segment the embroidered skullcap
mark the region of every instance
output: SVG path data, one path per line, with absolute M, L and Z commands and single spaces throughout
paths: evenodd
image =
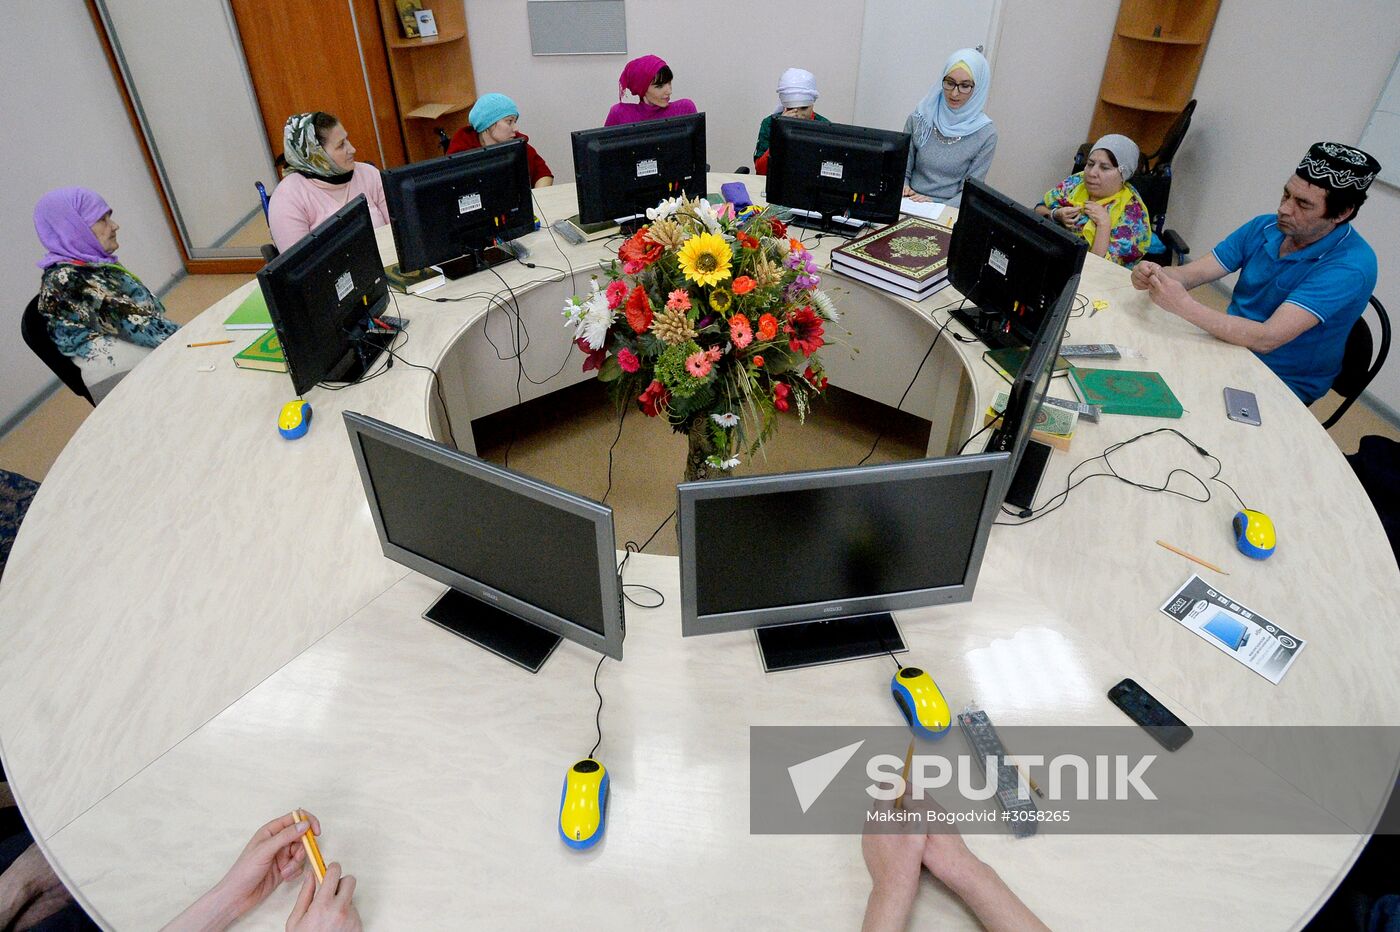
M 1380 163 L 1371 155 L 1357 148 L 1336 142 L 1317 142 L 1312 145 L 1296 169 L 1296 174 L 1306 181 L 1331 190 L 1351 190 L 1365 192 L 1381 169 Z

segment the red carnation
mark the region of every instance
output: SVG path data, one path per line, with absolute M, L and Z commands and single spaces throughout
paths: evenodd
M 778 326 L 776 317 L 768 313 L 764 313 L 759 317 L 757 337 L 761 341 L 768 341 L 773 339 L 776 335 Z
M 645 333 L 651 326 L 653 319 L 653 313 L 649 299 L 644 288 L 639 285 L 634 287 L 626 302 L 625 312 L 629 324 L 637 334 Z
M 619 257 L 626 263 L 630 263 L 638 271 L 659 259 L 664 251 L 664 247 L 647 239 L 648 227 L 643 227 L 621 245 L 618 252 Z
M 662 382 L 658 380 L 653 380 L 638 398 L 639 407 L 647 417 L 657 417 L 666 406 L 670 396 L 668 391 Z
M 776 238 L 781 239 L 785 237 L 787 232 L 787 225 L 780 220 L 774 218 L 771 220 L 772 236 Z
M 781 412 L 789 411 L 791 405 L 789 398 L 791 390 L 788 385 L 782 382 L 777 382 L 774 386 L 774 405 L 777 410 Z
M 789 335 L 789 345 L 792 350 L 802 352 L 804 356 L 809 357 L 824 345 L 824 331 L 822 319 L 809 307 L 803 307 L 790 313 L 782 330 Z
M 736 241 L 741 245 L 747 248 L 756 249 L 760 247 L 760 241 L 751 235 L 740 230 L 735 230 Z

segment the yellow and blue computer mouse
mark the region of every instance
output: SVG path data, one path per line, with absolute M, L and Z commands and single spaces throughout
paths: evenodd
M 1270 517 L 1261 512 L 1249 509 L 1236 513 L 1233 519 L 1233 529 L 1238 549 L 1244 554 L 1255 559 L 1263 560 L 1272 555 L 1276 546 L 1276 533 Z
M 311 405 L 300 398 L 283 405 L 278 418 L 278 430 L 282 437 L 291 440 L 298 439 L 307 433 L 312 419 L 312 410 Z
M 586 849 L 597 843 L 604 834 L 609 782 L 609 775 L 601 763 L 591 757 L 576 762 L 567 772 L 562 790 L 559 820 L 559 833 L 566 845 L 576 849 Z
M 896 702 L 913 732 L 922 737 L 933 739 L 941 738 L 951 724 L 951 715 L 947 702 L 932 677 L 919 667 L 906 666 L 900 668 L 891 680 L 891 690 Z

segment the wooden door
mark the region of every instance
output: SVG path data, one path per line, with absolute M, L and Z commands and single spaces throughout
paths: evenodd
M 272 152 L 279 157 L 283 150 L 283 127 L 289 114 L 318 110 L 335 114 L 346 128 L 361 160 L 386 168 L 406 163 L 405 149 L 375 1 L 366 0 L 230 0 Z

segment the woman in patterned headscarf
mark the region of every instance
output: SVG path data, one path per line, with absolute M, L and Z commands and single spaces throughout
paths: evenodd
M 46 255 L 37 264 L 43 271 L 38 307 L 55 347 L 77 365 L 94 404 L 101 401 L 131 369 L 178 328 L 166 318 L 162 304 L 148 288 L 116 260 L 118 224 L 112 219 L 112 210 L 101 196 L 87 188 L 71 187 L 48 192 L 38 202 L 33 213 L 36 233 Z
M 388 224 L 389 218 L 379 170 L 372 165 L 354 160 L 356 152 L 345 129 L 333 115 L 319 111 L 289 116 L 284 129 L 284 153 L 287 169 L 271 198 L 268 220 L 274 243 L 279 251 L 285 251 L 358 195 L 365 195 L 375 227 Z

